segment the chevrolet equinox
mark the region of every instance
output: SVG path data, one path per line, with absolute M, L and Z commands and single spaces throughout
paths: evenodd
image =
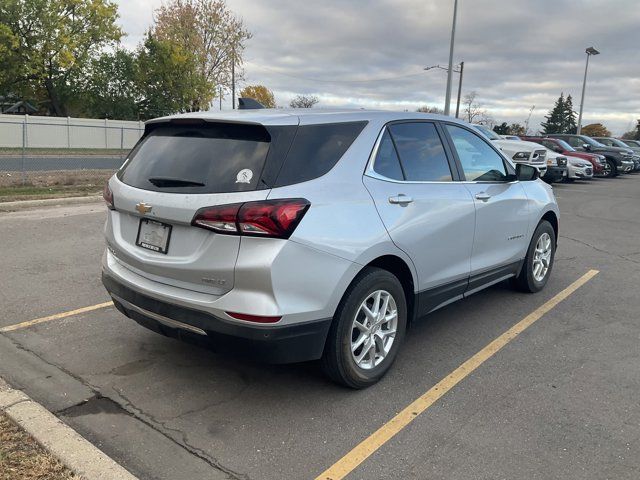
M 408 112 L 243 110 L 232 113 L 192 113 L 147 121 L 143 135 L 117 173 L 108 182 L 103 193 L 109 210 L 105 230 L 107 247 L 103 259 L 103 282 L 119 311 L 145 327 L 167 336 L 204 343 L 217 349 L 277 364 L 320 359 L 326 373 L 337 382 L 358 389 L 375 383 L 387 372 L 399 352 L 408 324 L 428 313 L 509 278 L 521 291 L 537 292 L 547 284 L 554 263 L 559 213 L 551 187 L 542 182 L 535 167 L 515 164 L 470 125 L 448 117 Z

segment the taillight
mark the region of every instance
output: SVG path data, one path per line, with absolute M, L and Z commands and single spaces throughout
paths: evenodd
M 109 183 L 107 182 L 103 190 L 103 198 L 106 204 L 109 209 L 113 210 L 115 209 L 114 205 L 114 201 L 113 194 L 109 186 Z
M 211 207 L 203 208 L 198 211 L 192 221 L 192 225 L 212 230 L 219 233 L 235 234 L 239 232 L 237 225 L 237 215 L 242 203 Z
M 219 233 L 276 238 L 289 238 L 303 217 L 310 205 L 306 199 L 281 199 L 250 202 L 242 204 L 235 204 L 207 207 L 198 210 L 192 221 L 192 225 L 212 230 Z

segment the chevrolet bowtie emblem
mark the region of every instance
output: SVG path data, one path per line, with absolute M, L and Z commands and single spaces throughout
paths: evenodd
M 136 210 L 141 214 L 145 214 L 151 211 L 152 210 L 152 206 L 143 202 L 139 202 L 135 207 Z

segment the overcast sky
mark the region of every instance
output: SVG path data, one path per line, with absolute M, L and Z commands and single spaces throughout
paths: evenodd
M 319 106 L 354 107 L 415 110 L 420 105 L 443 106 L 447 72 L 436 69 L 423 72 L 423 67 L 447 64 L 453 0 L 260 0 L 227 0 L 228 7 L 244 20 L 253 37 L 248 43 L 245 58 L 245 82 L 264 84 L 274 91 L 278 105 L 286 106 L 295 94 L 314 94 L 321 100 Z M 601 121 L 617 135 L 629 130 L 640 116 L 640 6 L 638 0 L 460 0 L 454 63 L 465 61 L 463 93 L 476 90 L 480 104 L 498 121 L 525 123 L 531 106 L 536 105 L 529 125 L 535 130 L 562 91 L 573 96 L 576 111 L 579 105 L 587 46 L 594 46 L 603 53 L 591 58 L 583 124 Z M 163 0 L 118 0 L 121 24 L 128 36 L 123 40 L 126 46 L 134 48 L 152 21 L 153 11 Z

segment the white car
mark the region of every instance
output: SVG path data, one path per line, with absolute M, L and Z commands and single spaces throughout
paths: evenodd
M 567 175 L 566 179 L 570 182 L 579 179 L 589 179 L 593 178 L 593 165 L 589 162 L 585 160 L 575 157 L 567 157 Z
M 531 165 L 538 169 L 542 178 L 545 175 L 547 168 L 546 158 L 548 150 L 539 144 L 520 140 L 510 140 L 504 139 L 484 125 L 474 124 L 473 126 L 482 134 L 486 136 L 495 145 L 508 157 L 515 163 L 521 163 Z

